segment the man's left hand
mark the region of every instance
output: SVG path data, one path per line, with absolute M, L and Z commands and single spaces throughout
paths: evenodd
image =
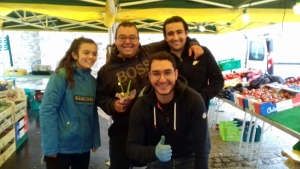
M 194 45 L 190 47 L 188 51 L 189 52 L 189 56 L 192 56 L 192 53 L 194 53 L 194 59 L 196 59 L 201 56 L 204 52 L 204 51 L 201 46 L 197 45 Z

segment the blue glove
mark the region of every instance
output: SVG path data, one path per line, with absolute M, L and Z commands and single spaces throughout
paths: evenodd
M 164 146 L 165 138 L 166 137 L 162 136 L 160 141 L 158 143 L 155 149 L 155 153 L 158 159 L 162 162 L 166 162 L 170 160 L 172 155 L 172 150 L 170 145 L 165 145 Z

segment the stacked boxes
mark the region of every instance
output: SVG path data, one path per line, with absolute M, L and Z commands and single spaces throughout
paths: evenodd
M 27 137 L 28 125 L 26 97 L 24 90 L 19 88 L 16 88 L 12 90 L 0 91 L 0 98 L 3 98 L 0 103 L 0 141 L 0 167 L 11 155 L 23 142 Z
M 246 97 L 236 92 L 232 92 L 230 95 L 230 101 L 234 103 L 239 106 L 239 107 L 244 108 L 244 101 L 243 101 Z
M 14 111 L 14 121 L 15 131 L 16 145 L 17 150 L 21 144 L 27 139 L 28 125 L 27 108 L 27 103 L 26 101 L 23 101 L 19 102 L 15 102 L 14 107 L 13 105 Z
M 9 104 L 9 107 L 2 109 L 1 108 L 0 115 L 0 166 L 8 159 L 15 150 L 16 149 L 15 144 L 15 132 L 13 124 L 13 110 L 11 106 L 11 104 Z

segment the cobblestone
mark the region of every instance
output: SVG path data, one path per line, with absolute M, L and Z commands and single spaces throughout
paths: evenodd
M 210 168 L 214 169 L 218 168 L 231 167 L 253 167 L 255 168 L 256 163 L 256 159 L 254 159 L 251 161 L 242 157 L 241 155 L 233 155 L 231 156 L 227 156 L 213 157 L 209 159 L 209 162 Z M 266 153 L 263 155 L 263 159 L 261 156 L 258 162 L 264 165 L 272 165 L 280 163 L 285 163 L 283 162 L 287 159 L 284 157 L 278 157 L 276 153 Z

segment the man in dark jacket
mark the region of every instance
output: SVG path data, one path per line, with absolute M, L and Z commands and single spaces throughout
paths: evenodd
M 174 58 L 168 52 L 158 52 L 153 55 L 149 62 L 149 71 L 148 73 L 151 85 L 145 89 L 142 97 L 138 99 L 131 110 L 128 137 L 126 148 L 129 157 L 138 161 L 148 163 L 147 169 L 171 169 L 175 168 L 190 169 L 208 169 L 208 157 L 210 150 L 207 146 L 208 136 L 208 132 L 205 103 L 199 93 L 177 80 L 178 74 Z M 145 134 L 149 140 L 149 146 L 143 146 L 144 136 Z
M 203 46 L 204 54 L 200 57 L 195 60 L 188 56 L 188 46 L 190 42 L 190 39 L 185 39 L 188 35 L 188 26 L 184 19 L 179 16 L 173 16 L 173 17 L 166 19 L 163 26 L 163 32 L 165 40 L 168 44 L 168 52 L 172 53 L 176 61 L 177 67 L 179 74 L 184 76 L 188 82 L 188 86 L 200 93 L 206 105 L 208 111 L 210 100 L 219 94 L 222 90 L 224 85 L 224 81 L 223 76 L 214 57 L 208 48 Z
M 126 90 L 130 80 L 131 83 L 130 90 L 135 89 L 137 94 L 138 95 L 142 88 L 147 85 L 149 82 L 147 71 L 148 72 L 149 59 L 152 54 L 159 51 L 166 50 L 167 45 L 165 41 L 158 42 L 143 46 L 140 45 L 138 31 L 135 25 L 129 22 L 121 22 L 116 31 L 115 43 L 112 49 L 110 60 L 99 70 L 97 78 L 97 95 L 96 102 L 97 106 L 101 107 L 106 114 L 111 115 L 113 122 L 108 131 L 108 134 L 110 138 L 109 144 L 110 146 L 109 150 L 110 160 L 110 169 L 127 169 L 131 166 L 139 166 L 142 164 L 138 164 L 128 158 L 126 154 L 125 144 L 126 144 L 129 125 L 129 115 L 131 108 L 137 97 L 131 100 L 127 99 L 123 102 L 116 97 L 116 93 L 122 93 L 121 85 L 125 91 Z M 194 48 L 193 52 L 199 57 L 203 52 L 198 42 L 194 40 L 189 44 Z

